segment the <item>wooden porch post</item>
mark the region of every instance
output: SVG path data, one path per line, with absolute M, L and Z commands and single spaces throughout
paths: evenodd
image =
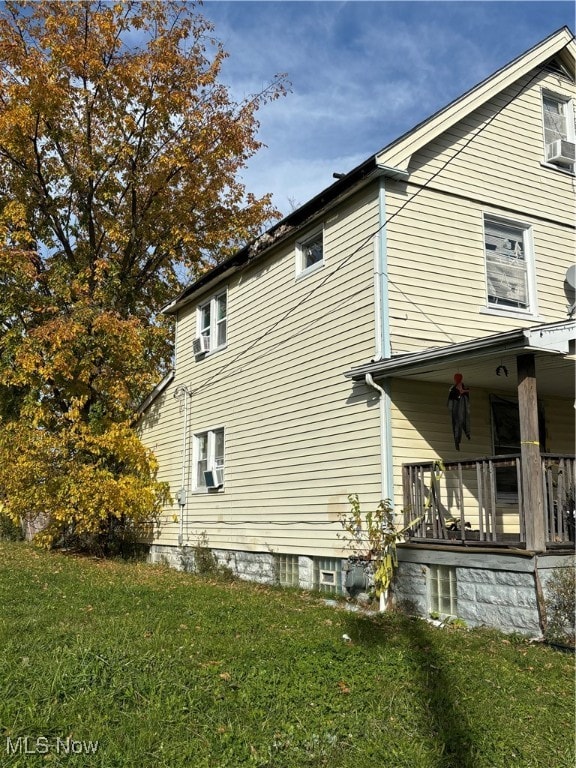
M 539 439 L 539 430 L 535 362 L 534 354 L 530 353 L 517 356 L 518 394 L 520 426 L 522 477 L 522 498 L 526 535 L 526 546 L 528 550 L 542 551 L 546 549 L 541 451 Z

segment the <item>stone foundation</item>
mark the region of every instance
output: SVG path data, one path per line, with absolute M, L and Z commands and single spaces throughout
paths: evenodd
M 401 605 L 405 603 L 416 615 L 428 616 L 430 612 L 428 585 L 430 566 L 443 565 L 454 569 L 457 588 L 457 617 L 463 619 L 469 627 L 488 626 L 507 633 L 517 633 L 534 637 L 541 637 L 545 618 L 545 607 L 547 596 L 547 583 L 555 569 L 573 565 L 575 556 L 568 554 L 557 555 L 549 554 L 513 553 L 509 551 L 437 549 L 411 548 L 407 546 L 399 548 L 400 563 L 394 587 L 395 600 Z M 537 598 L 540 589 L 541 599 Z
M 409 614 L 428 617 L 430 613 L 429 580 L 431 566 L 443 565 L 454 570 L 456 580 L 457 616 L 471 627 L 488 626 L 507 633 L 518 633 L 534 637 L 542 637 L 542 623 L 541 608 L 547 597 L 547 585 L 556 568 L 574 565 L 574 556 L 568 554 L 535 556 L 529 553 L 512 553 L 506 550 L 466 550 L 402 546 L 398 549 L 399 567 L 393 588 L 394 602 Z M 279 584 L 278 561 L 273 553 L 213 549 L 212 553 L 220 565 L 229 569 L 238 578 L 264 584 Z M 195 571 L 194 548 L 180 548 L 163 545 L 152 545 L 149 560 L 153 563 L 164 563 L 181 570 Z M 302 589 L 319 589 L 316 579 L 315 557 L 298 556 L 298 586 Z M 346 561 L 341 561 L 343 570 Z M 538 600 L 539 590 L 542 600 Z

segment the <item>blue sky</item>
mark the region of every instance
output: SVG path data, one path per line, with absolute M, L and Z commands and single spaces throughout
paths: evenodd
M 226 0 L 207 0 L 198 10 L 215 24 L 215 32 L 229 54 L 221 76 L 238 99 L 258 91 L 277 73 L 286 72 L 292 87 L 287 97 L 264 107 L 260 112 L 260 138 L 268 146 L 252 159 L 243 177 L 249 191 L 259 194 L 272 191 L 275 204 L 285 214 L 333 183 L 332 173 L 349 171 L 379 149 L 562 26 L 576 27 L 574 1 L 445 1 L 319 2 L 230 2 Z

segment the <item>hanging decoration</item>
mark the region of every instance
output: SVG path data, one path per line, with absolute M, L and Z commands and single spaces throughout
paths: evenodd
M 454 373 L 454 385 L 449 389 L 448 406 L 451 416 L 455 447 L 459 451 L 463 433 L 470 440 L 470 416 L 469 389 L 463 384 L 463 377 L 461 373 Z

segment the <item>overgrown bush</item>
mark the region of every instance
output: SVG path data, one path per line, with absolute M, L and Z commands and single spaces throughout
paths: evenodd
M 145 560 L 149 552 L 150 546 L 147 542 L 151 539 L 153 523 L 143 523 L 135 524 L 132 520 L 111 518 L 103 522 L 100 531 L 92 533 L 77 530 L 72 526 L 53 544 L 53 548 L 64 549 L 71 549 L 98 557 L 107 558 L 119 558 L 127 560 Z
M 234 573 L 230 568 L 225 565 L 220 563 L 209 545 L 209 539 L 204 531 L 198 538 L 195 546 L 181 553 L 181 566 L 184 571 L 192 572 L 205 578 L 229 581 L 234 580 Z
M 9 541 L 20 541 L 24 539 L 22 527 L 14 522 L 11 518 L 4 514 L 0 510 L 0 540 Z
M 547 589 L 546 609 L 547 613 L 547 625 L 545 636 L 547 641 L 573 647 L 576 645 L 575 614 L 576 592 L 576 566 L 568 566 L 556 569 L 548 582 Z

